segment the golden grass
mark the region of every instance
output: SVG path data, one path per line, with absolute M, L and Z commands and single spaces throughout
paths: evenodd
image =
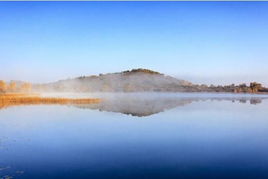
M 6 108 L 11 106 L 24 105 L 39 105 L 43 104 L 48 105 L 59 105 L 78 104 L 85 104 L 98 103 L 102 100 L 98 98 L 63 98 L 45 97 L 41 97 L 36 94 L 13 94 L 9 93 L 11 94 L 0 94 L 0 109 L 2 108 Z

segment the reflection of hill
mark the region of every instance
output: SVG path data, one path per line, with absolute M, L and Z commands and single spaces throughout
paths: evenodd
M 178 106 L 183 106 L 189 104 L 194 100 L 190 99 L 179 99 L 181 100 L 173 99 L 151 99 L 125 98 L 121 98 L 123 99 L 111 100 L 103 100 L 103 102 L 96 104 L 88 104 L 74 105 L 77 107 L 87 109 L 98 109 L 101 111 L 116 112 L 140 117 L 147 116 L 161 112 L 165 110 L 174 108 Z
M 170 94 L 167 95 L 159 93 L 136 93 L 132 94 L 126 93 L 121 94 L 116 93 L 112 93 L 107 95 L 101 94 L 92 98 L 85 97 L 81 98 L 81 94 L 68 95 L 64 97 L 48 97 L 26 96 L 13 96 L 15 95 L 10 96 L 4 95 L 0 96 L 0 110 L 6 108 L 14 106 L 37 105 L 69 105 L 85 109 L 91 109 L 95 110 L 120 113 L 139 117 L 148 116 L 162 112 L 173 108 L 180 107 L 187 105 L 193 102 L 210 100 L 213 101 L 225 101 L 238 102 L 242 104 L 245 103 L 252 105 L 256 105 L 262 102 L 263 99 L 267 99 L 268 97 L 248 96 L 240 96 L 226 97 L 218 95 L 210 96 L 202 96 L 202 94 L 194 93 L 191 95 L 186 95 L 178 96 Z M 67 98 L 67 96 L 72 96 L 72 98 Z
M 183 98 L 161 97 L 157 98 L 157 97 L 152 98 L 128 97 L 124 97 L 105 99 L 100 103 L 94 104 L 83 104 L 73 105 L 76 107 L 86 109 L 98 109 L 99 111 L 103 111 L 120 113 L 135 116 L 141 117 L 148 116 L 158 113 L 163 112 L 166 110 L 187 105 L 193 102 L 198 101 L 204 101 L 208 100 L 217 101 L 230 101 L 234 102 L 245 103 L 249 102 L 249 104 L 258 104 L 262 102 L 262 100 L 267 98 L 260 98 L 256 97 L 252 98 L 216 98 L 218 97 L 210 98 L 199 98 L 195 97 Z

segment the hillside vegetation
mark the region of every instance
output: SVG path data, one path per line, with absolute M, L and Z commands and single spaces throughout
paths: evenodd
M 111 73 L 88 76 L 81 76 L 73 79 L 61 80 L 56 82 L 44 84 L 33 84 L 21 82 L 17 83 L 14 81 L 7 83 L 3 81 L 0 81 L 0 93 L 5 93 L 9 92 L 18 93 L 43 92 L 217 92 L 240 93 L 268 93 L 268 88 L 263 87 L 260 83 L 253 82 L 248 86 L 245 84 L 241 84 L 237 85 L 233 84 L 224 86 L 218 85 L 219 86 L 209 85 L 211 86 L 193 84 L 190 82 L 165 75 L 155 71 L 140 68 L 138 69 L 129 70 L 117 73 Z
M 99 74 L 98 76 L 82 76 L 77 78 L 59 81 L 54 83 L 35 85 L 36 90 L 53 91 L 62 92 L 60 91 L 71 92 L 134 92 L 157 91 L 184 91 L 193 84 L 186 81 L 177 79 L 172 77 L 161 74 L 157 72 L 145 69 L 134 69 L 130 71 L 125 71 L 118 73 Z

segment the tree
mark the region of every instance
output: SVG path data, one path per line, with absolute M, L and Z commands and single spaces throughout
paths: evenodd
M 241 84 L 235 88 L 234 92 L 237 93 L 247 93 L 250 92 L 249 93 L 252 91 L 249 91 L 249 88 L 245 83 L 243 83 Z
M 8 90 L 11 92 L 15 92 L 17 88 L 17 86 L 16 82 L 12 81 L 11 81 L 9 85 Z
M 250 87 L 253 93 L 255 93 L 262 89 L 262 85 L 260 83 L 252 82 L 251 84 L 250 82 Z
M 7 88 L 6 82 L 2 80 L 0 80 L 0 92 L 6 92 Z
M 21 86 L 21 91 L 24 92 L 31 92 L 32 86 L 30 83 L 23 83 Z
M 243 83 L 238 86 L 241 88 L 246 88 L 248 86 L 244 83 Z

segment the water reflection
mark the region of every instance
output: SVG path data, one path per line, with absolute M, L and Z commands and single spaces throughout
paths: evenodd
M 223 96 L 219 95 L 209 96 L 204 96 L 198 97 L 195 95 L 184 95 L 180 96 L 174 95 L 164 95 L 160 93 L 158 94 L 123 94 L 112 94 L 97 96 L 93 96 L 95 97 L 102 98 L 101 102 L 95 103 L 86 103 L 78 104 L 57 102 L 49 103 L 23 103 L 23 102 L 11 104 L 9 105 L 0 103 L 0 109 L 8 108 L 14 106 L 37 105 L 64 105 L 73 106 L 82 109 L 87 109 L 119 113 L 139 117 L 143 117 L 148 116 L 169 110 L 177 107 L 181 107 L 190 104 L 194 102 L 205 101 L 209 100 L 212 101 L 226 101 L 237 102 L 243 104 L 248 103 L 252 105 L 256 105 L 262 103 L 262 100 L 268 99 L 268 97 L 264 96 L 229 96 L 227 95 Z M 76 95 L 71 97 L 78 97 L 77 93 Z M 59 96 L 62 97 L 67 97 L 65 96 Z
M 113 112 L 120 113 L 133 116 L 142 117 L 148 116 L 169 110 L 177 107 L 181 107 L 190 104 L 194 102 L 209 101 L 207 100 L 214 101 L 226 101 L 242 103 L 248 103 L 252 105 L 256 105 L 262 103 L 262 100 L 268 99 L 265 97 L 244 97 L 232 98 L 224 97 L 226 98 L 218 97 L 205 98 L 189 97 L 184 98 L 180 97 L 161 97 L 157 98 L 153 97 L 153 98 L 147 97 L 149 98 L 131 97 L 121 97 L 114 99 L 107 99 L 100 103 L 96 104 L 83 104 L 75 105 L 75 107 L 86 109 L 96 109 L 100 111 Z
M 79 179 L 90 178 L 268 178 L 268 171 L 268 146 L 266 141 L 268 140 L 267 97 L 251 96 L 199 96 L 151 95 L 117 95 L 113 96 L 103 96 L 103 101 L 98 104 L 59 106 L 33 106 L 10 108 L 0 111 L 0 178 L 44 179 L 49 178 Z M 146 120 L 137 120 L 133 116 L 147 116 Z M 104 112 L 98 112 L 98 110 L 119 113 L 116 115 Z
M 75 105 L 75 107 L 86 109 L 96 109 L 100 111 L 113 112 L 125 114 L 139 117 L 148 116 L 162 112 L 166 110 L 181 106 L 183 106 L 191 103 L 196 99 L 150 99 L 128 98 L 120 98 L 122 99 L 113 100 L 107 99 L 102 102 L 98 104 L 91 104 Z

